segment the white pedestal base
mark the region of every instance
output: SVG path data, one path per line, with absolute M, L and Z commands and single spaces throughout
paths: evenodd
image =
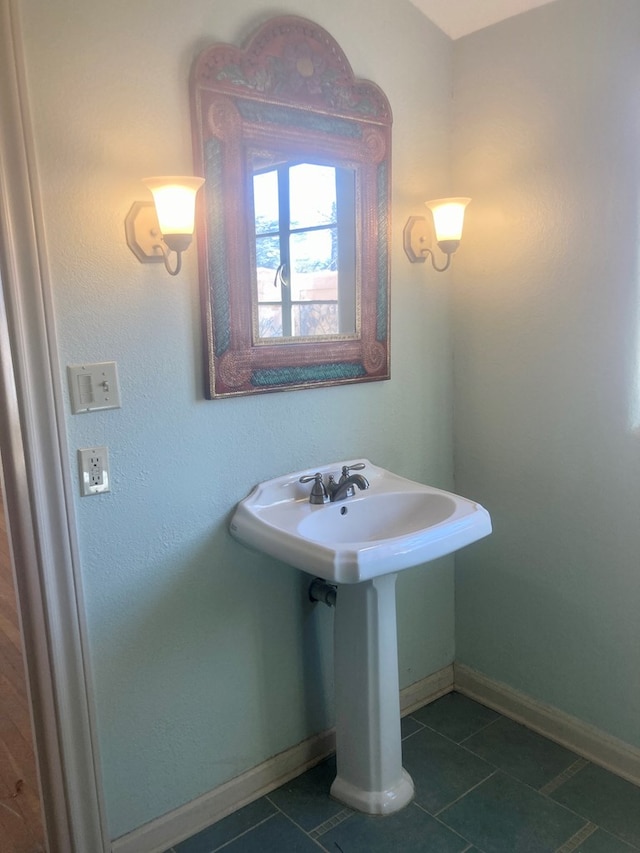
M 413 798 L 414 789 L 411 777 L 402 767 L 395 590 L 396 574 L 389 574 L 362 583 L 339 585 L 335 616 L 335 649 L 336 738 L 337 776 L 331 788 L 331 795 L 351 808 L 371 814 L 390 814 L 404 807 Z
M 374 815 L 387 815 L 399 810 L 409 803 L 414 798 L 414 786 L 411 777 L 405 770 L 401 769 L 401 777 L 395 786 L 383 791 L 369 791 L 346 782 L 337 776 L 330 789 L 331 796 L 353 809 L 362 812 Z

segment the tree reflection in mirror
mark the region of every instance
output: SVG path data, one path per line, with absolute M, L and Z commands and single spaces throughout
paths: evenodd
M 253 193 L 256 269 L 254 319 L 258 323 L 254 333 L 261 342 L 280 341 L 284 338 L 330 337 L 355 335 L 357 329 L 356 314 L 355 169 L 307 162 L 283 162 L 254 169 Z

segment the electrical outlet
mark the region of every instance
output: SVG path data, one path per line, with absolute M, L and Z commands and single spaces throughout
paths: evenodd
M 91 448 L 79 449 L 78 454 L 80 481 L 81 496 L 88 496 L 103 493 L 110 491 L 108 449 L 107 447 L 95 447 Z

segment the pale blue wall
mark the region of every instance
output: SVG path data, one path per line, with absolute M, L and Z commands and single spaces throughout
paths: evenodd
M 458 660 L 637 745 L 640 702 L 637 603 L 640 598 L 638 308 L 638 109 L 640 9 L 634 0 L 592 0 L 561 0 L 452 44 L 405 0 L 327 0 L 319 6 L 298 0 L 268 6 L 258 0 L 139 0 L 23 0 L 25 48 L 62 364 L 115 358 L 120 368 L 123 408 L 114 412 L 66 417 L 72 471 L 77 446 L 109 445 L 114 489 L 108 496 L 77 500 L 79 539 L 109 822 L 113 837 L 178 806 L 332 723 L 331 611 L 307 605 L 302 574 L 242 549 L 225 532 L 229 510 L 259 479 L 358 454 L 406 475 L 447 488 L 452 484 L 452 399 L 449 278 L 409 265 L 402 252 L 401 230 L 407 216 L 420 212 L 422 199 L 457 192 L 473 196 L 463 247 L 455 262 L 456 487 L 490 508 L 496 532 L 459 555 L 456 592 Z M 311 17 L 337 37 L 358 73 L 383 87 L 394 110 L 391 382 L 215 402 L 203 401 L 199 308 L 194 251 L 178 280 L 136 262 L 124 242 L 123 221 L 132 200 L 143 197 L 140 176 L 191 170 L 187 78 L 193 56 L 209 41 L 241 41 L 264 17 L 290 12 Z M 452 662 L 454 642 L 452 561 L 403 574 L 398 587 L 401 683 L 409 684 Z M 450 111 L 452 82 L 456 93 L 453 135 Z
M 111 452 L 112 493 L 77 501 L 79 540 L 109 825 L 115 837 L 184 803 L 332 723 L 332 612 L 307 603 L 303 574 L 243 549 L 226 533 L 230 510 L 258 480 L 334 460 L 360 455 L 419 480 L 446 487 L 452 485 L 452 412 L 449 278 L 410 265 L 402 252 L 402 227 L 408 215 L 420 212 L 423 198 L 449 194 L 451 42 L 404 0 L 326 0 L 322 3 L 219 0 L 24 0 L 22 6 L 26 59 L 62 364 L 115 359 L 120 369 L 122 409 L 66 418 L 70 465 L 75 476 L 75 448 L 105 444 Z M 191 150 L 187 82 L 192 59 L 207 42 L 243 40 L 264 18 L 281 13 L 303 14 L 327 28 L 343 47 L 357 75 L 374 80 L 385 90 L 394 111 L 392 299 L 392 381 L 213 402 L 203 400 L 199 306 L 195 251 L 186 255 L 184 272 L 174 280 L 156 266 L 141 266 L 124 243 L 124 218 L 133 200 L 144 197 L 141 176 L 191 171 Z M 401 683 L 405 686 L 452 662 L 454 649 L 452 560 L 404 574 L 398 588 Z
M 636 0 L 561 0 L 456 42 L 454 53 L 455 119 L 453 151 L 456 190 L 472 196 L 464 249 L 456 266 L 455 357 L 456 487 L 480 500 L 492 511 L 494 535 L 456 558 L 457 660 L 639 747 L 640 743 L 640 639 L 638 614 L 640 598 L 640 437 L 638 417 L 639 286 L 640 6 Z

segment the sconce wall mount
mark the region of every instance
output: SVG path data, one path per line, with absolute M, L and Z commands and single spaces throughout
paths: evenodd
M 426 262 L 430 241 L 433 233 L 426 216 L 410 216 L 405 225 L 403 232 L 403 237 L 404 249 L 411 263 L 424 263 Z
M 154 203 L 150 201 L 135 201 L 132 206 L 125 220 L 126 243 L 141 263 L 160 263 L 164 260 L 159 244 L 162 237 Z

